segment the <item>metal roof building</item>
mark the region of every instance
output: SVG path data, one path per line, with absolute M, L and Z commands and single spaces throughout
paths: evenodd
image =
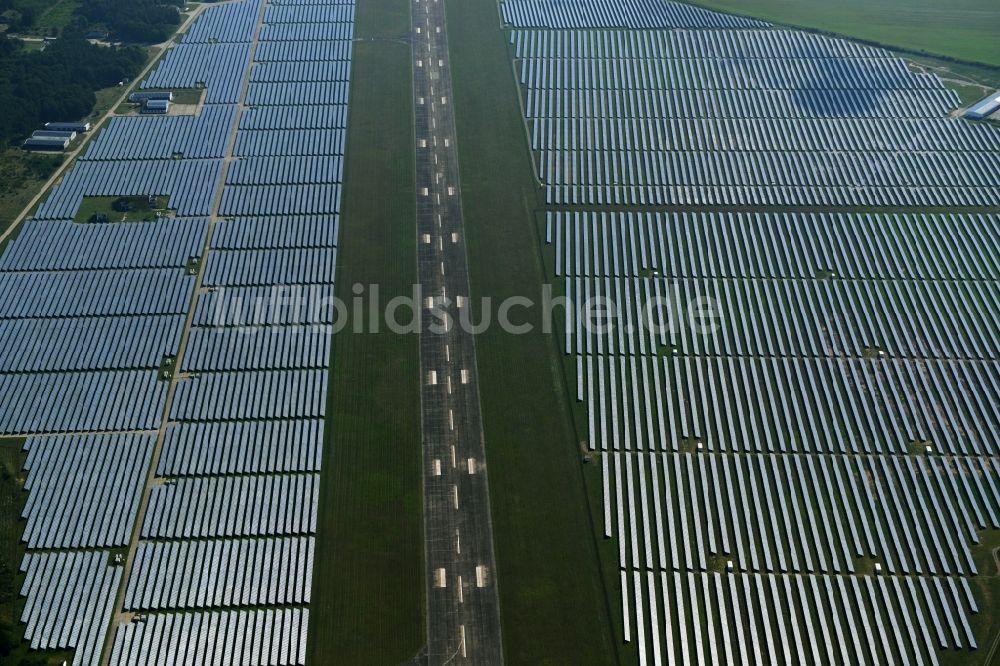
M 150 99 L 143 102 L 141 111 L 142 113 L 159 114 L 166 114 L 169 109 L 170 102 L 166 100 L 156 99 Z
M 982 120 L 988 118 L 1000 110 L 1000 90 L 998 92 L 985 99 L 967 111 L 964 117 L 974 120 Z
M 128 101 L 134 103 L 146 102 L 151 100 L 172 101 L 172 92 L 168 91 L 155 91 L 151 92 L 136 92 L 129 95 Z
M 80 133 L 89 131 L 91 127 L 90 123 L 82 122 L 49 122 L 45 124 L 45 129 L 55 131 L 70 131 Z
M 56 138 L 64 138 L 71 141 L 76 138 L 77 135 L 75 131 L 59 131 L 46 129 L 44 130 L 37 130 L 32 133 L 32 138 L 39 138 L 43 137 Z
M 69 143 L 69 138 L 51 137 L 39 137 L 33 136 L 25 141 L 22 145 L 23 149 L 28 150 L 59 151 L 65 150 Z

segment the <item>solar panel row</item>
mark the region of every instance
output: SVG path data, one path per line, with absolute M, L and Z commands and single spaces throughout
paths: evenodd
M 639 277 L 657 274 L 669 278 L 817 278 L 826 274 L 844 279 L 911 280 L 962 280 L 991 281 L 1000 273 L 1000 217 L 993 215 L 881 215 L 848 213 L 826 214 L 694 213 L 661 214 L 575 213 L 547 213 L 547 240 L 555 246 L 555 275 L 570 277 Z
M 184 313 L 187 309 L 194 280 L 181 269 L 142 269 L 130 271 L 87 271 L 21 272 L 6 274 L 0 287 L 0 319 L 169 314 Z
M 610 453 L 606 480 L 610 497 L 605 509 L 605 536 L 617 537 L 621 569 L 708 570 L 726 558 L 740 563 L 740 570 L 775 573 L 863 573 L 865 557 L 876 559 L 887 574 L 973 576 L 978 574 L 970 546 L 979 542 L 978 531 L 1000 527 L 1000 483 L 994 458 L 959 458 L 953 463 L 901 456 L 809 456 L 690 454 Z M 835 492 L 839 502 L 827 502 L 829 491 Z
M 128 611 L 287 605 L 304 605 L 310 603 L 314 546 L 314 537 L 289 537 L 285 538 L 170 542 L 142 542 L 138 548 L 135 565 L 125 594 L 124 607 Z
M 1000 355 L 1000 327 L 992 314 L 1000 304 L 1000 285 L 994 282 L 876 281 L 829 279 L 778 279 L 618 278 L 576 278 L 567 282 L 566 295 L 582 309 L 575 328 L 567 330 L 567 348 L 599 353 L 644 354 L 657 352 L 654 339 L 680 353 L 701 355 L 858 357 L 885 353 L 898 358 L 996 360 Z M 586 326 L 586 302 L 600 297 L 614 303 L 614 322 L 602 329 Z
M 171 420 L 190 421 L 218 421 L 297 418 L 322 418 L 325 414 L 327 399 L 327 373 L 323 370 L 293 370 L 204 373 L 186 379 L 179 384 L 170 415 Z
M 592 118 L 537 118 L 532 125 L 532 149 L 537 150 L 649 150 L 652 146 L 667 145 L 678 151 L 733 151 L 746 152 L 793 151 L 870 152 L 924 151 L 933 152 L 972 152 L 978 155 L 990 155 L 1000 150 L 1000 137 L 986 125 L 961 126 L 944 118 L 883 118 L 862 120 L 855 118 L 762 119 L 690 118 L 682 119 L 662 118 L 639 122 L 634 119 L 600 117 Z
M 212 249 L 232 250 L 312 248 L 336 247 L 340 222 L 336 216 L 332 221 L 327 216 L 302 216 L 283 220 L 278 225 L 272 218 L 243 218 L 221 221 L 216 226 L 211 245 Z M 266 160 L 254 160 L 254 162 L 269 162 Z
M 22 538 L 28 548 L 60 549 L 67 548 L 112 548 L 126 546 L 131 535 L 139 502 L 155 439 L 154 435 L 121 435 L 99 436 L 90 435 L 63 438 L 49 437 L 29 438 L 24 445 L 27 455 L 24 489 L 28 491 L 28 497 L 21 514 L 26 523 Z
M 345 130 L 339 129 L 286 129 L 279 132 L 242 132 L 238 136 L 234 154 L 239 157 L 290 156 L 296 157 L 317 155 L 321 156 L 342 155 L 344 151 Z M 258 181 L 251 184 L 260 184 Z
M 330 305 L 333 295 L 333 285 L 275 285 L 268 287 L 228 287 L 211 289 L 199 299 L 194 320 L 195 326 L 238 326 L 311 324 L 316 325 L 333 324 L 335 311 Z M 288 307 L 292 302 L 298 307 Z
M 225 154 L 227 132 L 235 119 L 236 106 L 206 105 L 198 116 L 133 116 L 112 118 L 100 135 L 101 140 L 92 142 L 81 159 L 91 161 L 108 160 L 171 159 L 181 156 L 192 159 L 221 158 Z
M 294 475 L 238 476 L 175 479 L 153 487 L 150 503 L 142 529 L 144 539 L 166 538 L 177 539 L 311 534 L 315 532 L 319 481 L 319 474 L 298 474 Z
M 775 28 L 766 30 L 553 30 L 512 30 L 510 38 L 516 59 L 531 57 L 549 57 L 643 59 L 650 54 L 662 59 L 729 59 L 740 60 L 762 58 L 854 58 L 891 57 L 884 49 L 846 40 L 837 40 L 806 32 Z M 518 23 L 517 27 L 526 27 L 526 23 Z
M 317 82 L 350 81 L 350 61 L 306 61 L 304 62 L 283 62 L 261 63 L 251 71 L 251 82 L 281 83 L 290 82 Z
M 0 434 L 15 435 L 38 433 L 61 433 L 150 430 L 156 428 L 160 419 L 166 394 L 166 384 L 157 380 L 157 372 L 142 371 L 24 374 L 0 374 Z
M 650 0 L 547 0 L 505 0 L 501 5 L 501 13 L 505 24 L 565 29 L 597 25 L 609 27 L 646 28 L 716 28 L 761 27 L 768 26 L 764 22 L 711 12 L 679 2 Z
M 263 42 L 258 44 L 256 52 L 258 62 L 290 62 L 311 61 L 316 62 L 347 61 L 351 59 L 353 43 L 348 40 L 340 41 L 303 40 L 291 42 Z
M 323 441 L 323 420 L 303 420 L 249 422 L 173 423 L 168 426 L 162 452 L 158 462 L 157 476 L 174 477 L 194 475 L 255 474 L 301 472 L 319 472 Z
M 285 285 L 294 284 L 298 285 L 331 284 L 334 278 L 337 252 L 336 248 L 316 248 L 300 249 L 220 250 L 211 252 L 203 284 L 210 287 Z
M 814 91 L 912 90 L 917 89 L 940 90 L 941 86 L 935 80 L 913 73 L 899 60 L 882 57 L 835 59 L 810 57 L 756 58 L 735 63 L 725 60 L 694 59 L 690 60 L 665 60 L 657 58 L 613 60 L 600 59 L 595 55 L 586 59 L 551 58 L 536 57 L 527 53 L 520 62 L 520 82 L 535 91 L 554 90 L 722 90 L 737 95 L 743 90 L 773 89 L 794 91 L 799 94 Z
M 0 271 L 51 271 L 159 268 L 184 268 L 191 257 L 200 255 L 207 226 L 205 219 L 160 219 L 155 224 L 142 222 L 120 224 L 111 229 L 106 225 L 51 221 L 30 220 L 24 223 L 17 237 L 10 242 L 0 259 Z
M 279 327 L 255 327 L 207 329 L 199 328 L 192 331 L 184 358 L 183 367 L 185 372 L 224 371 L 237 370 L 262 370 L 319 369 L 328 367 L 331 350 L 331 336 L 316 327 L 283 326 Z
M 166 666 L 288 666 L 304 664 L 309 611 L 303 608 L 150 614 L 144 621 L 122 625 L 116 635 L 109 663 L 115 666 L 144 666 L 151 663 Z
M 641 664 L 710 663 L 769 664 L 914 664 L 937 663 L 937 650 L 975 646 L 967 615 L 970 600 L 964 580 L 934 578 L 808 575 L 732 574 L 634 571 L 620 573 L 625 611 L 635 610 L 635 624 L 625 626 L 625 637 L 637 643 Z
M 155 369 L 159 367 L 164 356 L 177 350 L 184 321 L 181 315 L 158 316 L 0 320 L 0 373 L 50 372 Z
M 709 450 L 738 451 L 907 454 L 916 446 L 928 444 L 937 452 L 952 455 L 996 455 L 1000 447 L 998 388 L 1000 377 L 996 364 L 947 361 L 909 361 L 897 359 L 788 359 L 675 357 L 658 359 L 641 355 L 627 357 L 598 354 L 577 357 L 578 399 L 587 404 L 590 447 L 605 450 L 643 448 L 678 451 L 683 440 L 696 440 Z

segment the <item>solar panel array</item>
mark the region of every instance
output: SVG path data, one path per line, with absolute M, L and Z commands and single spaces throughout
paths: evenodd
M 208 7 L 139 87 L 207 89 L 193 116 L 113 117 L 0 257 L 0 435 L 26 435 L 27 464 L 25 623 L 33 646 L 75 649 L 74 664 L 98 664 L 106 638 L 113 637 L 111 664 L 304 664 L 330 354 L 330 333 L 311 324 L 329 324 L 337 248 L 354 11 L 353 1 L 296 3 L 243 0 Z M 171 213 L 154 221 L 82 224 L 73 221 L 88 196 L 166 196 Z M 148 503 L 140 501 L 149 480 Z
M 620 633 L 640 664 L 777 663 L 935 664 L 941 651 L 977 649 L 972 620 L 981 609 L 974 552 L 986 531 L 1000 529 L 1000 330 L 996 321 L 1000 180 L 982 165 L 997 162 L 1000 132 L 946 117 L 959 100 L 936 77 L 916 73 L 885 50 L 662 3 L 656 11 L 636 11 L 636 2 L 509 0 L 503 3 L 535 166 L 548 203 L 542 228 L 558 287 L 571 302 L 561 323 L 586 437 L 603 480 L 603 535 L 617 545 Z
M 959 207 L 1000 205 L 1000 175 L 981 166 L 998 158 L 997 136 L 987 128 L 952 122 L 943 118 L 959 99 L 936 78 L 913 71 L 887 51 L 833 40 L 822 36 L 778 30 L 622 31 L 514 31 L 511 37 L 525 94 L 524 104 L 548 204 L 775 206 L 932 206 Z
M 34 649 L 75 649 L 74 663 L 98 664 L 112 611 L 114 599 L 121 579 L 121 567 L 109 566 L 109 553 L 102 551 L 75 551 L 70 552 L 28 552 L 22 561 L 21 571 L 26 575 L 20 593 L 27 599 L 20 619 L 25 625 L 25 638 Z

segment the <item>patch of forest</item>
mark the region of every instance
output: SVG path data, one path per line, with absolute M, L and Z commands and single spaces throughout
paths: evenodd
M 0 141 L 11 143 L 22 140 L 45 122 L 78 120 L 88 115 L 95 106 L 95 90 L 117 85 L 119 81 L 129 81 L 139 74 L 146 60 L 146 52 L 137 46 L 114 47 L 99 46 L 89 43 L 81 36 L 66 36 L 50 43 L 43 51 L 25 52 L 15 40 L 0 38 Z

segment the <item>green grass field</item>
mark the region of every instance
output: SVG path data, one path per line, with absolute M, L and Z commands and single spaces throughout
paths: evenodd
M 834 2 L 827 0 L 685 0 L 690 3 L 710 9 L 763 19 L 781 24 L 829 32 L 917 52 L 922 52 L 1000 67 L 1000 4 L 993 0 L 841 0 Z
M 0 152 L 0 233 L 8 227 L 64 159 L 64 155 L 45 155 L 25 152 L 18 148 L 8 148 Z
M 96 216 L 105 216 L 107 222 L 144 221 L 150 221 L 155 220 L 157 212 L 165 213 L 169 196 L 155 196 L 155 205 L 151 206 L 148 196 L 130 196 L 128 197 L 85 197 L 74 219 L 77 223 L 88 223 Z M 125 202 L 125 206 L 120 206 L 121 202 Z
M 577 432 L 568 406 L 561 362 L 552 336 L 541 334 L 541 312 L 536 308 L 525 319 L 535 325 L 535 333 L 518 336 L 506 334 L 495 326 L 477 338 L 477 355 L 490 484 L 505 657 L 509 664 L 613 664 L 619 661 L 608 607 L 615 602 L 606 597 L 584 480 Z M 498 301 L 514 294 L 539 299 L 545 277 L 533 218 L 540 197 L 533 180 L 530 159 L 504 34 L 500 31 L 495 2 L 491 0 L 447 0 L 447 12 L 464 210 L 473 302 L 487 295 Z
M 308 655 L 311 664 L 394 665 L 410 660 L 425 645 L 419 372 L 418 337 L 381 333 L 352 334 L 346 330 L 335 336 L 324 457 Z M 410 45 L 395 39 L 409 30 L 408 0 L 365 0 L 358 4 L 343 210 L 338 260 L 337 294 L 348 303 L 355 283 L 380 285 L 383 303 L 395 295 L 409 294 L 416 277 L 415 177 Z
M 53 35 L 60 34 L 74 20 L 79 4 L 76 0 L 59 0 L 38 17 L 35 23 L 35 27 L 40 34 Z

